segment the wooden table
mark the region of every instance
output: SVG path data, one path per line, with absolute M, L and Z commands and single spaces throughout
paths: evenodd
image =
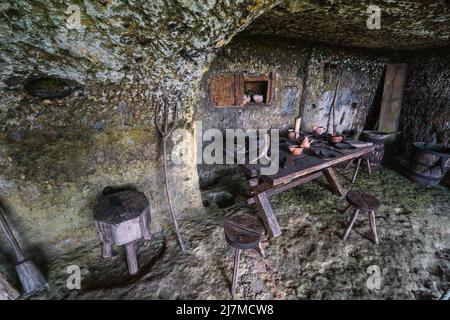
M 284 157 L 290 157 L 295 163 L 285 168 L 280 168 L 277 174 L 273 175 L 261 175 L 260 170 L 263 166 L 259 164 L 244 164 L 240 165 L 240 169 L 245 173 L 250 185 L 250 193 L 247 200 L 248 204 L 256 203 L 262 220 L 270 237 L 276 237 L 281 234 L 281 230 L 268 198 L 273 195 L 290 189 L 302 184 L 318 178 L 324 175 L 328 182 L 333 193 L 340 197 L 344 196 L 345 192 L 332 167 L 338 164 L 349 161 L 374 151 L 374 146 L 351 149 L 335 149 L 335 158 L 327 160 L 314 155 L 313 151 L 318 149 L 313 145 L 309 150 L 305 149 L 301 156 L 294 156 L 280 146 L 280 160 Z

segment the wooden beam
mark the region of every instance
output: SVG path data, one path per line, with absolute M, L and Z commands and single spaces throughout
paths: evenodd
M 281 230 L 272 208 L 266 193 L 260 193 L 255 196 L 254 199 L 259 210 L 258 210 L 261 218 L 270 237 L 276 237 L 281 234 Z
M 266 183 L 259 185 L 258 191 L 262 191 L 265 192 L 268 197 L 272 196 L 290 189 L 300 185 L 311 181 L 318 178 L 324 174 L 320 171 L 309 175 L 285 184 L 277 186 L 272 186 Z M 247 200 L 247 204 L 251 204 L 255 203 L 255 201 L 253 197 Z
M 342 197 L 344 196 L 345 192 L 344 188 L 343 188 L 338 179 L 334 171 L 331 167 L 327 168 L 326 168 L 322 171 L 326 178 L 331 188 L 331 189 L 337 196 Z
M 404 87 L 405 82 L 407 65 L 402 63 L 398 64 L 388 64 L 386 68 L 385 80 L 384 84 L 382 102 L 380 112 L 378 130 L 388 132 L 393 132 L 398 130 L 398 122 L 402 103 Z

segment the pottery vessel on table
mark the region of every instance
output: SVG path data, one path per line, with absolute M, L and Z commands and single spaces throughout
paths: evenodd
M 318 135 L 322 135 L 325 131 L 325 128 L 321 126 L 315 127 L 317 126 L 313 126 L 312 129 L 314 133 Z
M 263 101 L 263 96 L 261 95 L 253 95 L 252 97 L 255 103 L 262 103 Z
M 301 155 L 303 151 L 303 147 L 296 145 L 291 145 L 293 146 L 289 146 L 289 149 L 292 154 L 296 156 L 297 156 Z
M 301 147 L 306 148 L 310 148 L 311 144 L 313 141 L 314 140 L 307 138 L 309 137 L 304 137 L 301 142 Z
M 333 143 L 333 144 L 342 142 L 343 138 L 342 136 L 338 135 L 329 135 L 328 137 L 328 141 L 329 143 Z

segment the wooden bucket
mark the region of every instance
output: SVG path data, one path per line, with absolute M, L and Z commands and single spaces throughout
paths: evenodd
M 410 159 L 407 175 L 410 179 L 423 185 L 428 187 L 432 187 L 438 185 L 450 167 L 450 146 L 442 144 L 429 144 L 417 142 L 414 144 L 413 153 Z
M 360 140 L 367 142 L 372 142 L 375 148 L 373 152 L 366 156 L 370 161 L 372 167 L 376 167 L 380 165 L 383 159 L 384 155 L 384 143 L 385 139 L 389 137 L 392 134 L 378 131 L 369 130 L 361 131 Z

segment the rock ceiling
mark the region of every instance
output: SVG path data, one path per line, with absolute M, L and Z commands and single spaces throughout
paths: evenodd
M 314 1 L 288 1 L 279 5 L 257 18 L 243 33 L 250 36 L 263 35 L 302 39 L 314 42 L 321 42 L 333 45 L 390 50 L 410 50 L 446 46 L 450 45 L 450 1 L 446 0 L 435 1 L 424 0 L 358 1 L 318 0 Z M 367 28 L 367 21 L 370 15 L 366 10 L 370 4 L 378 5 L 381 11 L 381 26 L 379 30 Z

